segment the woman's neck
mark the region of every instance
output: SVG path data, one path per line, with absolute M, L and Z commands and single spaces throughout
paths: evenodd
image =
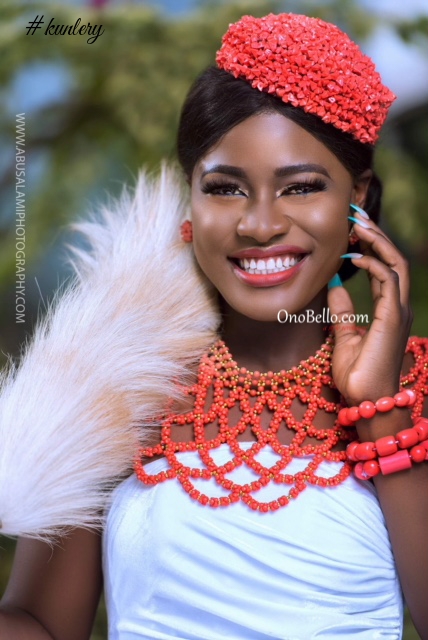
M 259 321 L 246 317 L 232 309 L 226 302 L 222 301 L 223 324 L 221 336 L 227 345 L 234 359 L 239 365 L 251 370 L 268 371 L 278 371 L 298 365 L 300 361 L 306 359 L 315 353 L 326 339 L 328 327 L 322 322 L 305 322 L 289 321 L 282 323 L 276 320 L 272 322 Z M 318 315 L 326 317 L 327 312 L 326 291 L 322 291 L 307 308 L 296 313 L 296 317 L 303 314 L 307 317 L 307 311 L 313 310 L 313 317 Z

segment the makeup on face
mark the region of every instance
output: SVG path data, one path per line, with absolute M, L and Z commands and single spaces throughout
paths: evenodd
M 195 254 L 201 268 L 228 304 L 244 315 L 261 319 L 273 319 L 279 308 L 286 308 L 291 313 L 309 306 L 337 270 L 347 246 L 349 203 L 352 198 L 353 180 L 342 164 L 324 145 L 305 130 L 280 114 L 269 113 L 251 117 L 230 130 L 197 164 L 193 173 L 191 197 L 194 245 Z

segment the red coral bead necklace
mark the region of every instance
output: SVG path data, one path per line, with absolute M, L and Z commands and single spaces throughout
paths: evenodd
M 336 422 L 333 428 L 321 429 L 313 425 L 317 411 L 337 414 L 340 407 L 323 396 L 323 387 L 335 388 L 331 375 L 331 356 L 333 348 L 333 338 L 331 333 L 316 354 L 287 371 L 260 373 L 237 365 L 224 342 L 219 339 L 201 360 L 196 384 L 188 388 L 188 393 L 194 396 L 194 409 L 188 413 L 168 415 L 162 425 L 161 441 L 159 445 L 141 449 L 135 467 L 137 477 L 146 484 L 154 484 L 176 477 L 191 497 L 204 505 L 213 507 L 226 506 L 241 500 L 254 510 L 271 511 L 286 505 L 310 484 L 328 487 L 339 485 L 350 473 L 353 465 L 346 460 L 346 451 L 333 451 L 333 447 L 341 440 L 348 440 L 353 436 Z M 153 475 L 147 473 L 141 459 L 163 454 L 169 463 L 169 469 Z M 211 497 L 197 489 L 192 479 L 212 479 L 225 490 L 225 496 Z M 287 492 L 268 502 L 256 499 L 257 492 L 271 482 L 287 486 Z M 194 438 L 191 442 L 172 441 L 171 432 L 173 425 L 193 424 Z M 254 472 L 256 479 L 244 484 L 236 483 L 227 475 L 244 464 Z M 196 451 L 204 465 L 202 469 L 187 467 L 175 454 L 185 451 Z M 228 443 L 233 456 L 226 464 L 216 465 L 210 451 Z M 336 475 L 326 478 L 315 473 L 324 460 L 344 463 Z M 267 467 L 256 459 L 258 453 L 269 446 L 279 458 L 273 466 Z M 296 457 L 310 457 L 305 470 L 292 474 L 287 472 L 286 466 Z M 249 448 L 241 448 L 238 438 L 250 426 L 257 439 Z M 291 443 L 285 446 L 278 440 L 278 432 L 283 423 L 294 433 Z M 290 409 L 295 397 L 306 407 L 301 421 L 296 419 Z M 239 405 L 241 417 L 233 427 L 229 420 L 230 408 Z M 216 421 L 218 425 L 218 435 L 212 439 L 206 439 L 206 427 Z M 262 428 L 261 415 L 266 406 L 272 415 L 268 428 Z M 212 404 L 207 409 L 207 396 L 211 388 L 213 396 Z M 316 438 L 321 444 L 304 443 L 308 438 Z
M 354 463 L 348 459 L 345 450 L 332 450 L 339 442 L 356 440 L 356 432 L 342 427 L 336 417 L 343 404 L 326 400 L 326 389 L 336 389 L 331 374 L 331 359 L 335 338 L 331 332 L 315 355 L 288 370 L 262 373 L 238 366 L 224 342 L 219 339 L 200 361 L 195 384 L 187 388 L 187 394 L 194 397 L 192 410 L 185 413 L 170 413 L 162 419 L 160 443 L 153 447 L 140 448 L 135 464 L 135 472 L 138 479 L 148 486 L 176 478 L 190 497 L 205 506 L 222 507 L 241 501 L 252 509 L 263 512 L 274 511 L 288 504 L 309 485 L 333 487 L 342 483 L 351 473 Z M 417 398 L 412 410 L 412 417 L 420 416 L 428 374 L 428 340 L 411 338 L 406 351 L 413 354 L 415 362 L 409 373 L 401 377 L 401 388 L 412 385 Z M 143 462 L 159 454 L 167 460 L 170 468 L 150 475 Z M 211 496 L 196 487 L 194 482 L 212 480 L 223 489 L 223 496 Z M 261 489 L 272 483 L 279 486 L 279 496 L 273 500 L 264 501 L 255 497 Z M 173 440 L 172 430 L 185 425 L 193 426 L 193 441 Z M 245 465 L 255 477 L 253 481 L 242 484 L 233 481 L 233 471 Z M 318 412 L 335 414 L 335 422 L 332 428 L 318 428 L 314 423 Z M 222 445 L 229 445 L 231 457 L 225 464 L 216 464 L 211 453 Z M 342 463 L 338 472 L 328 477 L 318 474 L 320 466 L 324 461 Z M 197 453 L 202 467 L 188 467 L 177 454 L 188 451 Z M 257 454 L 268 448 L 276 454 L 277 461 L 269 468 L 257 460 Z M 287 473 L 287 467 L 294 458 L 309 458 L 305 469 L 294 473 Z M 239 438 L 250 428 L 256 439 L 249 448 L 240 446 Z M 283 425 L 294 434 L 287 446 L 279 441 L 278 432 Z M 304 406 L 303 416 L 299 421 L 290 409 L 295 398 Z M 216 437 L 207 439 L 207 428 L 214 423 L 218 428 Z M 262 413 L 267 408 L 271 415 L 268 427 L 262 426 Z M 239 418 L 231 425 L 231 409 L 239 408 Z M 314 445 L 313 438 L 320 442 Z

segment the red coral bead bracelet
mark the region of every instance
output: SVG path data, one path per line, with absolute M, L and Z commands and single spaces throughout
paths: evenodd
M 363 401 L 358 406 L 343 408 L 338 412 L 338 421 L 341 426 L 348 427 L 354 427 L 356 422 L 361 418 L 370 419 L 378 412 L 386 412 L 391 410 L 396 407 L 410 407 L 414 405 L 416 401 L 416 392 L 410 389 L 406 389 L 392 396 L 382 397 L 374 403 L 370 401 Z
M 356 463 L 354 470 L 355 475 L 361 480 L 367 480 L 381 473 L 385 475 L 411 468 L 412 462 L 419 463 L 428 460 L 428 418 L 418 418 L 413 427 L 402 430 L 394 436 L 384 436 L 373 442 L 367 442 L 361 443 L 354 441 L 348 445 L 346 452 L 349 460 Z

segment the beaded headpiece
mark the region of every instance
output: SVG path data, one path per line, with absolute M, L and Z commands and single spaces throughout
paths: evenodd
M 334 25 L 317 18 L 285 13 L 281 14 L 270 14 L 262 18 L 246 16 L 230 26 L 223 38 L 223 43 L 216 57 L 217 66 L 239 78 L 249 81 L 254 88 L 276 95 L 284 101 L 318 116 L 326 123 L 330 123 L 363 143 L 374 143 L 385 120 L 390 106 L 396 97 L 382 82 L 374 64 L 344 32 Z

